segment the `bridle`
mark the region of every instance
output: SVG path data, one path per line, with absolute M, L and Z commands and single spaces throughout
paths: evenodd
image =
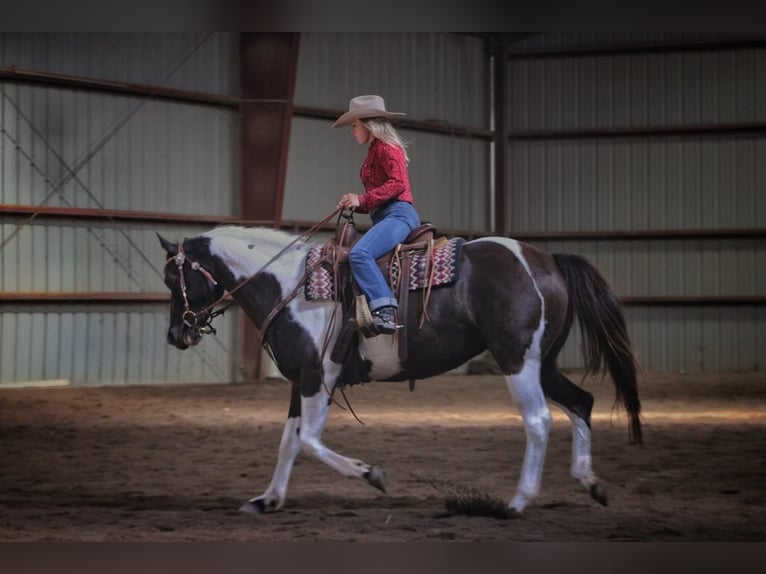
M 221 315 L 228 309 L 229 305 L 221 309 L 209 312 L 211 305 L 198 312 L 192 310 L 188 299 L 186 282 L 184 272 L 184 263 L 188 260 L 192 270 L 200 272 L 209 282 L 217 287 L 218 283 L 209 272 L 196 261 L 187 256 L 183 249 L 183 242 L 178 243 L 178 251 L 176 255 L 167 260 L 167 263 L 174 261 L 178 269 L 180 289 L 184 305 L 184 310 L 182 316 L 182 322 L 191 329 L 195 329 L 199 334 L 211 334 L 215 335 L 217 331 L 212 325 L 212 320 L 217 316 Z
M 184 306 L 182 318 L 183 323 L 191 329 L 195 329 L 200 334 L 216 334 L 216 330 L 212 325 L 213 318 L 223 314 L 233 302 L 231 302 L 222 309 L 214 310 L 216 306 L 255 279 L 265 269 L 298 242 L 312 236 L 316 232 L 338 213 L 343 214 L 343 208 L 337 206 L 330 214 L 307 230 L 300 234 L 273 256 L 255 273 L 238 284 L 211 304 L 201 310 L 196 312 L 192 310 L 188 300 L 186 284 L 183 268 L 185 261 L 189 261 L 192 270 L 202 273 L 205 278 L 215 286 L 219 285 L 210 272 L 183 252 L 183 242 L 179 242 L 177 254 L 167 260 L 166 264 L 174 261 L 178 269 L 179 279 Z M 273 319 L 299 292 L 308 275 L 306 270 L 302 278 L 287 298 L 281 301 L 266 318 L 259 331 L 259 344 L 267 348 L 264 343 L 267 330 Z

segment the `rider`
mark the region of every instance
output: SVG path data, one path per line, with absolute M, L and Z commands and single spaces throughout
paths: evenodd
M 377 258 L 392 250 L 407 237 L 412 230 L 420 224 L 420 219 L 414 207 L 407 169 L 408 157 L 405 144 L 389 120 L 405 114 L 386 111 L 383 98 L 377 95 L 363 95 L 352 98 L 349 103 L 349 110 L 338 118 L 332 127 L 352 126 L 351 132 L 359 144 L 368 144 L 369 148 L 359 176 L 366 191 L 362 194 L 346 193 L 337 206 L 371 214 L 372 226 L 353 247 L 349 254 L 349 261 L 354 278 L 367 299 L 378 333 L 392 334 L 397 329 L 395 314 L 397 302 L 386 280 L 375 262 Z

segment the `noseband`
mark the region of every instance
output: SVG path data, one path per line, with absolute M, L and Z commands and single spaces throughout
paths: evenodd
M 224 313 L 228 306 L 224 308 L 208 314 L 206 311 L 211 307 L 207 307 L 198 313 L 192 310 L 188 300 L 186 283 L 183 268 L 185 261 L 189 261 L 191 269 L 202 273 L 205 278 L 214 285 L 219 285 L 212 275 L 197 262 L 188 257 L 183 250 L 183 242 L 178 244 L 178 251 L 175 256 L 167 260 L 167 262 L 174 261 L 177 267 L 179 274 L 179 279 L 184 306 L 184 311 L 182 315 L 183 324 L 192 329 L 196 329 L 200 334 L 216 334 L 216 330 L 212 325 L 213 318 Z

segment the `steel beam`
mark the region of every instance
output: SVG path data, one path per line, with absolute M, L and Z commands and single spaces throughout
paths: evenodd
M 281 222 L 287 161 L 300 37 L 298 33 L 254 33 L 244 32 L 240 34 L 241 124 L 240 216 L 244 219 L 272 221 L 277 228 Z M 240 351 L 243 377 L 250 379 L 263 378 L 262 350 L 256 347 L 257 330 L 249 319 L 243 318 Z
M 507 155 L 509 138 L 508 138 L 507 115 L 507 43 L 502 34 L 492 35 L 491 46 L 493 58 L 493 70 L 494 134 L 494 220 L 493 225 L 495 234 L 502 236 L 506 235 L 506 195 L 508 191 L 508 174 Z

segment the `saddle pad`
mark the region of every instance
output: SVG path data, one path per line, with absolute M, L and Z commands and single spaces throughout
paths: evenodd
M 326 248 L 323 244 L 312 247 L 306 259 L 306 270 L 316 267 L 307 278 L 304 290 L 306 300 L 310 301 L 319 300 L 335 300 L 335 289 L 332 265 L 329 261 L 322 261 L 326 253 Z M 458 237 L 450 240 L 433 250 L 431 256 L 434 267 L 433 274 L 433 286 L 447 285 L 458 279 L 457 265 L 465 239 Z M 410 258 L 410 273 L 409 290 L 416 290 L 427 287 L 428 277 L 425 273 L 427 263 L 427 254 L 425 249 L 403 252 L 401 256 Z M 391 262 L 391 275 L 394 285 L 398 283 L 400 271 L 399 261 L 395 259 Z
M 427 267 L 430 271 L 433 264 L 433 278 L 432 287 L 453 283 L 457 278 L 457 268 L 462 246 L 465 241 L 463 238 L 453 238 L 440 246 L 433 249 L 431 256 L 431 265 L 428 261 L 428 254 L 426 249 L 404 252 L 401 256 L 410 258 L 410 266 L 409 289 L 411 291 L 422 289 L 428 286 L 430 272 L 426 274 Z M 400 267 L 398 260 L 392 260 L 391 276 L 393 285 L 397 285 L 399 281 Z
M 335 290 L 332 263 L 326 260 L 319 263 L 325 257 L 326 251 L 325 245 L 320 244 L 311 248 L 306 259 L 306 269 L 309 273 L 304 288 L 305 297 L 307 301 L 322 300 L 335 300 Z M 314 271 L 310 271 L 313 267 Z

